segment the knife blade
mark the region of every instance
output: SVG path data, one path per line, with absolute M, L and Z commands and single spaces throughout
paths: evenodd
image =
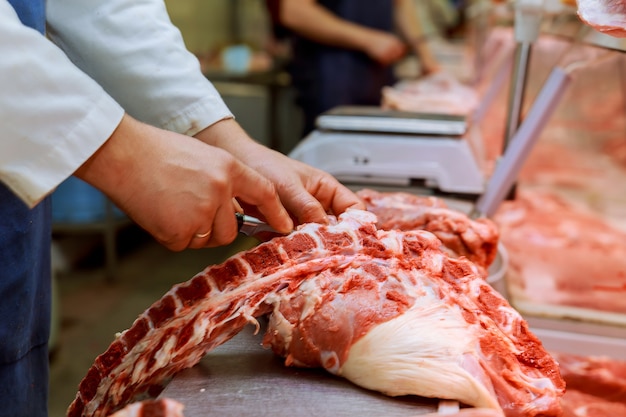
M 259 219 L 236 211 L 235 215 L 237 220 L 238 228 L 239 233 L 241 233 L 247 236 L 254 236 L 258 234 L 263 232 L 284 235 L 284 234 L 277 231 L 272 227 L 266 223 Z

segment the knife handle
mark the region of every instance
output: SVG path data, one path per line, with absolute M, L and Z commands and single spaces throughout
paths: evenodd
M 245 216 L 244 214 L 239 212 L 235 212 L 235 216 L 237 221 L 237 228 L 238 232 L 240 232 L 245 220 L 244 216 Z

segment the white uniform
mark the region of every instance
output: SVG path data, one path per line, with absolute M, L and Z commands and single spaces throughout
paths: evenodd
M 105 142 L 119 124 L 124 112 L 144 122 L 176 132 L 193 135 L 208 126 L 232 115 L 213 86 L 201 73 L 196 57 L 186 50 L 181 34 L 170 22 L 163 0 L 47 0 L 48 39 L 34 30 L 22 25 L 11 5 L 5 0 L 0 0 L 0 178 L 29 206 L 33 206 L 69 176 Z

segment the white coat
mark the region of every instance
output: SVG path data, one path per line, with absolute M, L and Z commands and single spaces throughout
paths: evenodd
M 47 37 L 21 24 L 12 6 L 5 0 L 0 0 L 0 180 L 9 186 L 28 206 L 33 206 L 69 176 L 103 144 L 119 124 L 124 112 L 146 123 L 191 136 L 219 120 L 233 116 L 213 86 L 200 72 L 198 59 L 186 49 L 180 31 L 170 22 L 163 0 L 47 0 Z

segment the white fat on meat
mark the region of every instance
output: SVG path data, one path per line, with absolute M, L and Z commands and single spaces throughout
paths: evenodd
M 623 0 L 577 0 L 578 14 L 581 20 L 598 31 L 616 37 L 626 37 L 626 2 Z
M 434 299 L 432 304 L 410 309 L 403 315 L 377 326 L 352 346 L 347 359 L 338 374 L 361 386 L 393 396 L 409 395 L 418 391 L 427 397 L 438 398 L 452 398 L 472 406 L 500 409 L 489 379 L 482 370 L 476 356 L 478 342 L 475 331 L 470 330 L 458 309 Z

